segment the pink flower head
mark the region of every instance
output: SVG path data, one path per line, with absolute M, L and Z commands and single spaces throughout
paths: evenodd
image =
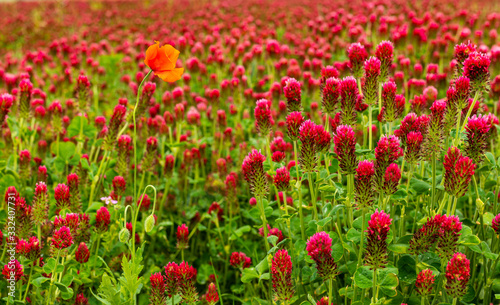
M 177 270 L 180 267 L 174 262 L 169 262 L 165 267 L 165 271 L 166 277 L 165 275 L 166 293 L 170 299 L 171 298 L 177 294 L 178 289 L 178 285 Z
M 391 41 L 382 41 L 376 48 L 375 52 L 375 56 L 380 60 L 381 64 L 381 77 L 383 81 L 387 78 L 390 67 L 391 67 L 394 55 L 394 47 Z
M 268 187 L 267 178 L 264 169 L 263 164 L 266 158 L 258 151 L 254 149 L 250 152 L 248 156 L 244 158 L 242 166 L 242 171 L 245 178 L 250 185 L 250 188 L 254 196 L 259 197 L 265 196 L 268 192 Z
M 383 188 L 384 175 L 387 167 L 392 163 L 396 161 L 399 157 L 403 156 L 403 151 L 400 145 L 399 137 L 392 136 L 382 136 L 377 145 L 375 149 L 375 157 L 376 185 L 377 189 L 382 190 Z
M 67 185 L 63 184 L 58 184 L 54 191 L 54 195 L 56 202 L 58 208 L 61 209 L 65 208 L 69 208 L 70 204 L 69 200 L 70 196 L 69 188 Z
M 340 93 L 341 97 L 340 101 L 341 107 L 341 120 L 343 125 L 354 125 L 356 122 L 356 117 L 357 113 L 355 109 L 359 93 L 357 83 L 355 78 L 351 76 L 343 78 L 340 84 Z
M 210 206 L 207 212 L 209 213 L 207 214 L 211 214 L 215 212 L 219 221 L 222 220 L 223 213 L 224 213 L 223 209 L 218 202 L 213 202 Z
M 421 295 L 422 296 L 426 296 L 431 294 L 435 278 L 432 272 L 432 270 L 428 269 L 423 269 L 417 276 L 416 285 L 415 283 L 417 293 Z
M 449 295 L 453 298 L 461 298 L 466 294 L 467 290 L 467 285 L 470 278 L 470 262 L 467 258 L 465 254 L 459 253 L 455 253 L 452 258 L 448 263 L 446 267 L 446 271 L 445 275 L 446 279 L 446 290 Z
M 401 176 L 401 171 L 399 167 L 396 163 L 392 163 L 387 167 L 384 178 L 384 192 L 388 195 L 394 194 L 397 190 Z
M 23 267 L 17 259 L 16 259 L 9 261 L 4 267 L 1 274 L 3 275 L 5 280 L 8 281 L 13 281 L 17 282 L 18 281 L 22 278 L 24 274 L 23 270 L 24 268 Z
M 500 234 L 500 214 L 499 214 L 495 216 L 492 221 L 492 228 L 495 232 L 496 234 Z
M 270 132 L 273 124 L 273 120 L 271 114 L 271 102 L 265 99 L 261 99 L 256 102 L 256 106 L 254 112 L 255 117 L 256 121 L 255 124 L 258 130 L 263 136 L 267 136 Z
M 378 88 L 379 80 L 381 73 L 381 64 L 380 60 L 375 57 L 371 57 L 364 62 L 364 76 L 363 80 L 362 89 L 364 100 L 368 105 L 373 106 L 376 104 L 378 97 Z
M 34 224 L 39 225 L 43 224 L 48 218 L 48 213 L 49 207 L 48 202 L 47 185 L 43 182 L 38 182 L 36 185 L 32 208 L 33 220 Z
M 322 92 L 322 101 L 323 111 L 332 116 L 334 115 L 337 104 L 339 102 L 340 92 L 340 80 L 331 76 L 330 78 L 326 79 Z
M 324 279 L 333 279 L 336 275 L 337 266 L 332 256 L 332 240 L 328 234 L 324 231 L 315 234 L 308 240 L 306 248 L 309 256 L 315 261 L 318 272 L 318 275 Z
M 291 258 L 287 251 L 283 249 L 284 250 L 279 250 L 275 253 L 270 270 L 272 279 L 272 284 L 276 299 L 280 301 L 284 301 L 289 300 L 293 297 L 294 291 L 291 278 L 292 274 L 292 265 Z
M 74 305 L 88 305 L 88 299 L 83 295 L 85 294 L 81 293 L 76 296 Z
M 405 158 L 407 162 L 411 163 L 415 163 L 418 159 L 420 155 L 421 147 L 421 146 L 423 139 L 422 135 L 420 131 L 412 131 L 407 134 L 406 140 L 406 144 L 407 148 L 405 152 Z
M 349 67 L 352 71 L 355 77 L 359 79 L 361 76 L 362 72 L 363 64 L 368 57 L 368 53 L 363 45 L 359 43 L 354 43 L 349 46 L 347 50 L 349 61 Z
M 53 235 L 52 242 L 52 246 L 60 250 L 63 249 L 67 248 L 73 244 L 73 236 L 72 236 L 69 228 L 65 226 L 62 226 L 62 227 L 55 231 Z
M 167 299 L 166 298 L 165 292 L 166 288 L 165 277 L 159 272 L 155 273 L 150 276 L 151 289 L 150 296 L 150 301 L 152 305 L 157 305 L 166 304 Z
M 14 101 L 14 97 L 11 95 L 7 93 L 2 93 L 4 94 L 0 94 L 0 125 L 4 125 L 3 124 L 8 113 L 9 113 Z
M 19 254 L 23 256 L 31 261 L 36 261 L 40 256 L 42 248 L 40 243 L 37 237 L 33 236 L 26 240 L 22 239 L 18 240 L 16 247 L 16 254 Z
M 449 260 L 453 254 L 457 251 L 460 232 L 462 228 L 462 224 L 457 216 L 447 216 L 445 215 L 441 217 L 440 228 L 437 247 L 437 252 L 440 257 L 445 260 Z
M 383 116 L 383 120 L 388 122 L 392 122 L 396 120 L 401 114 L 404 110 L 405 100 L 403 95 L 396 95 L 396 85 L 393 81 L 389 81 L 384 84 L 382 90 L 382 98 Z
M 476 51 L 476 46 L 473 44 L 469 42 L 470 43 L 464 43 L 455 45 L 454 50 L 454 57 L 456 60 L 460 68 L 461 69 L 463 65 L 464 61 L 468 58 L 470 54 Z M 459 71 L 461 74 L 461 70 Z
M 87 262 L 89 258 L 90 255 L 89 250 L 87 246 L 84 242 L 81 242 L 78 247 L 78 248 L 75 253 L 75 258 L 78 262 L 82 264 Z
M 491 125 L 489 119 L 489 117 L 480 115 L 474 115 L 469 119 L 465 128 L 466 132 L 467 140 L 465 143 L 464 153 L 473 160 L 474 163 L 479 164 L 484 160 L 484 153 L 486 149 L 488 137 L 488 133 L 490 129 Z
M 473 163 L 472 159 L 463 156 L 458 148 L 454 147 L 450 147 L 447 153 L 444 158 L 444 162 L 443 163 L 445 171 L 444 176 L 444 183 L 445 189 L 449 194 L 454 196 L 458 198 L 463 196 L 466 192 L 468 188 L 471 179 L 474 174 L 476 165 Z
M 349 174 L 353 174 L 357 164 L 357 160 L 355 152 L 356 139 L 355 134 L 351 126 L 343 125 L 338 126 L 334 135 L 334 150 L 337 155 L 339 161 L 339 165 L 343 172 Z
M 318 301 L 317 301 L 316 305 L 330 305 L 334 304 L 330 302 L 328 297 L 326 296 L 322 298 Z
M 168 179 L 169 178 L 173 175 L 173 172 L 175 164 L 175 160 L 173 155 L 166 155 L 165 159 L 165 163 L 164 172 Z
M 423 124 L 423 118 L 428 118 L 425 116 L 419 117 L 413 112 L 406 115 L 401 122 L 399 129 L 395 130 L 394 134 L 401 140 L 403 146 L 406 146 L 407 136 L 410 132 L 420 132 L 421 134 L 427 130 L 427 123 Z M 427 120 L 424 121 L 427 122 Z
M 413 100 L 410 101 L 411 105 L 411 109 L 418 115 L 420 115 L 422 112 L 427 106 L 427 100 L 424 95 L 415 95 Z
M 332 138 L 330 133 L 321 125 L 316 125 L 315 130 L 316 128 L 316 143 L 317 151 L 320 153 L 327 153 L 331 145 L 331 142 Z
M 219 300 L 219 296 L 218 294 L 216 285 L 214 283 L 210 283 L 208 287 L 208 291 L 205 298 L 208 304 L 211 305 L 215 305 Z
M 292 141 L 297 141 L 297 140 L 299 136 L 299 129 L 303 122 L 304 122 L 304 118 L 299 110 L 295 112 L 290 112 L 286 118 L 287 132 L 288 135 Z
M 97 210 L 96 215 L 96 222 L 95 227 L 98 233 L 99 232 L 104 232 L 108 230 L 110 222 L 110 214 L 108 210 L 108 208 L 104 206 Z
M 274 183 L 278 191 L 285 191 L 289 188 L 290 178 L 290 174 L 287 168 L 286 167 L 282 167 L 276 170 L 276 174 L 274 177 Z
M 278 163 L 282 162 L 286 157 L 285 153 L 284 153 L 280 151 L 275 151 L 272 155 L 272 161 Z
M 251 258 L 246 255 L 245 253 L 241 252 L 233 252 L 230 257 L 230 263 L 232 267 L 244 269 L 250 267 L 251 265 Z
M 368 160 L 364 160 L 359 162 L 357 169 L 356 167 L 355 182 L 355 198 L 358 205 L 360 208 L 371 206 L 373 202 L 374 192 L 373 188 L 374 184 L 374 178 L 375 170 L 373 162 Z
M 376 269 L 385 268 L 387 261 L 387 237 L 390 227 L 392 221 L 389 216 L 389 215 L 381 211 L 376 210 L 372 215 L 368 222 L 367 239 L 366 251 L 365 260 L 366 264 L 372 269 Z
M 326 66 L 321 69 L 320 89 L 322 90 L 326 83 L 326 80 L 329 78 L 338 78 L 340 74 L 338 70 L 333 66 Z
M 457 109 L 462 109 L 466 107 L 469 99 L 471 89 L 470 82 L 469 78 L 465 76 L 459 76 L 455 81 L 456 96 L 457 104 Z
M 472 52 L 469 56 L 464 62 L 464 76 L 469 78 L 471 82 L 474 89 L 478 90 L 482 87 L 486 86 L 489 79 L 489 68 L 491 61 L 489 57 L 485 54 L 478 52 Z
M 316 170 L 317 162 L 318 160 L 316 155 L 318 152 L 318 145 L 317 147 L 318 139 L 318 135 L 317 131 L 316 124 L 310 120 L 307 120 L 300 126 L 299 131 L 299 138 L 302 144 L 300 154 L 300 164 L 304 172 L 312 172 Z
M 424 141 L 422 149 L 422 154 L 429 158 L 433 154 L 439 155 L 443 148 L 444 136 L 445 136 L 444 129 L 444 124 L 445 122 L 444 117 L 446 109 L 446 102 L 439 100 L 434 102 L 430 109 L 431 111 L 430 121 L 426 132 Z
M 113 179 L 112 184 L 113 186 L 113 190 L 116 196 L 123 196 L 125 192 L 126 188 L 126 183 L 125 179 L 121 176 L 115 176 Z
M 289 113 L 297 111 L 302 111 L 301 92 L 301 84 L 297 80 L 293 78 L 289 78 L 286 82 L 284 87 L 283 90 L 285 96 L 287 100 L 287 108 Z
M 183 249 L 187 249 L 189 246 L 188 238 L 189 236 L 189 230 L 185 223 L 180 226 L 178 226 L 176 236 L 177 234 L 177 248 L 182 250 Z
M 179 291 L 181 295 L 183 302 L 190 303 L 196 303 L 198 300 L 198 296 L 195 285 L 197 270 L 186 262 L 183 261 L 176 270 L 176 273 L 178 281 Z

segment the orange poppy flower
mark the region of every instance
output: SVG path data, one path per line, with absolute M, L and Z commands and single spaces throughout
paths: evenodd
M 166 82 L 174 82 L 180 79 L 183 73 L 184 68 L 175 68 L 176 63 L 180 52 L 170 45 L 165 45 L 160 47 L 158 40 L 156 44 L 149 46 L 146 52 L 146 57 L 144 62 L 147 66 L 151 68 L 155 75 L 156 75 Z

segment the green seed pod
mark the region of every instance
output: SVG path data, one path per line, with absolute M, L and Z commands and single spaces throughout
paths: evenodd
M 153 214 L 152 214 L 146 218 L 145 223 L 145 230 L 146 232 L 150 232 L 154 227 L 155 223 L 155 220 Z
M 123 228 L 120 232 L 119 234 L 119 238 L 120 242 L 125 243 L 127 243 L 130 237 L 130 233 L 128 229 L 127 228 Z

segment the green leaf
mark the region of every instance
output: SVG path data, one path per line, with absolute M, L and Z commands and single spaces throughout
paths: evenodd
M 83 135 L 84 135 L 88 138 L 93 138 L 97 135 L 97 130 L 93 125 L 88 123 L 84 118 L 80 116 L 75 116 L 72 120 L 70 124 L 67 129 L 68 134 L 66 135 L 70 138 L 80 134 L 80 130 L 82 131 Z
M 416 280 L 416 262 L 413 256 L 407 255 L 402 255 L 397 264 L 399 272 L 399 278 L 404 282 L 409 284 L 413 284 Z
M 59 145 L 59 157 L 61 157 L 64 161 L 68 161 L 72 158 L 75 153 L 76 149 L 75 143 L 67 141 L 69 142 L 60 142 Z M 55 151 L 57 149 L 55 145 L 54 147 Z M 56 154 L 57 156 L 57 152 L 53 152 Z
M 276 244 L 278 240 L 278 236 L 272 235 L 267 237 L 267 241 L 273 245 L 274 246 L 276 246 Z
M 485 155 L 486 157 L 493 166 L 497 165 L 496 164 L 495 159 L 492 153 L 490 152 L 486 152 Z
M 407 253 L 408 248 L 409 250 L 409 245 L 407 244 L 390 244 L 389 246 L 388 244 L 388 249 L 391 251 L 395 253 L 402 254 Z
M 270 278 L 270 273 L 268 272 L 263 274 L 259 277 L 259 281 L 262 280 L 269 280 Z
M 351 228 L 347 233 L 347 240 L 351 241 L 355 243 L 359 243 L 361 239 L 361 232 L 360 232 L 353 228 Z
M 471 246 L 480 244 L 481 241 L 480 240 L 478 236 L 474 235 L 466 235 L 464 239 L 460 241 L 461 244 L 467 246 Z
M 61 292 L 61 297 L 65 300 L 70 300 L 73 296 L 74 292 L 73 289 L 68 287 L 68 291 L 66 292 Z
M 362 289 L 370 288 L 373 287 L 373 271 L 367 266 L 363 266 L 359 268 L 355 271 L 354 277 L 354 281 L 355 285 Z
M 234 231 L 230 238 L 230 240 L 235 240 L 242 236 L 243 236 L 244 233 L 247 233 L 251 231 L 251 227 L 248 225 L 244 225 L 246 226 L 243 226 Z
M 74 278 L 71 274 L 67 274 L 65 275 L 64 275 L 61 281 L 61 283 L 67 286 L 70 286 L 74 279 Z
M 332 254 L 335 262 L 339 262 L 343 256 L 343 247 L 341 243 L 339 241 L 332 246 Z
M 323 227 L 330 221 L 331 221 L 332 218 L 331 217 L 327 217 L 325 218 L 321 219 L 323 220 L 318 221 L 317 225 L 321 227 Z
M 44 273 L 50 274 L 51 273 L 52 273 L 56 265 L 56 260 L 54 258 L 50 258 L 44 265 L 43 267 Z
M 397 275 L 393 273 L 389 273 L 382 281 L 379 285 L 377 282 L 377 286 L 379 286 L 381 291 L 385 294 L 390 297 L 393 297 L 397 295 L 396 287 L 398 286 L 399 282 Z
M 124 289 L 128 290 L 128 294 L 135 295 L 141 287 L 142 283 L 141 284 L 142 277 L 139 276 L 144 266 L 141 265 L 142 257 L 142 253 L 143 247 L 137 249 L 135 263 L 131 260 L 129 261 L 126 256 L 123 256 L 122 261 L 123 276 L 118 279 L 122 285 L 122 292 Z
M 62 283 L 58 282 L 55 282 L 55 287 L 56 285 L 58 289 L 62 292 L 69 292 L 68 287 Z
M 425 192 L 427 192 L 431 189 L 431 185 L 426 182 L 419 180 L 415 178 L 412 178 L 410 182 L 410 185 L 412 189 L 416 191 L 417 195 L 419 195 Z
M 475 289 L 474 288 L 472 283 L 469 283 L 466 294 L 462 297 L 462 302 L 471 303 L 475 299 L 476 293 Z
M 310 303 L 311 302 L 312 304 L 316 304 L 316 302 L 313 297 L 309 294 L 308 293 L 307 297 Z
M 242 273 L 241 281 L 244 283 L 248 283 L 250 282 L 254 279 L 258 279 L 260 276 L 255 269 L 256 268 L 245 268 Z
M 34 286 L 41 288 L 43 283 L 51 279 L 49 278 L 47 278 L 42 276 L 40 277 L 39 277 L 33 280 L 32 282 Z
M 259 263 L 255 268 L 258 272 L 259 274 L 263 274 L 265 272 L 269 269 L 267 258 L 267 257 L 260 261 Z

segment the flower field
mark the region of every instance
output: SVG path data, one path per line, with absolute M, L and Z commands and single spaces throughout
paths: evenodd
M 305 0 L 135 1 L 61 1 L 0 3 L 0 269 L 0 304 L 211 305 L 257 304 L 314 305 L 417 305 L 500 304 L 500 3 L 496 1 L 371 1 Z

